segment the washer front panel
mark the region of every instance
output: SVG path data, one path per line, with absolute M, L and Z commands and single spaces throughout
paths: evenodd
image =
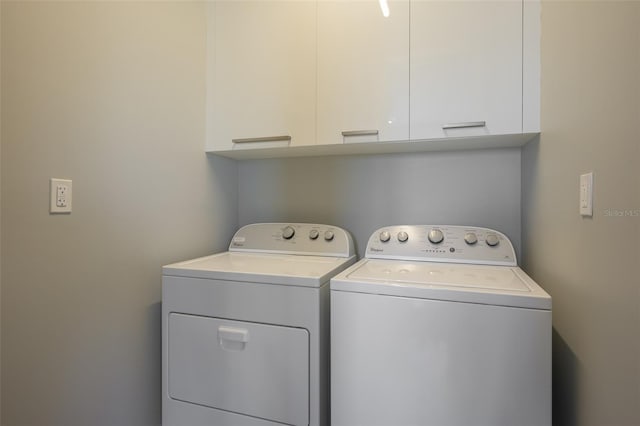
M 472 304 L 335 291 L 331 291 L 331 426 L 551 426 L 551 311 Z

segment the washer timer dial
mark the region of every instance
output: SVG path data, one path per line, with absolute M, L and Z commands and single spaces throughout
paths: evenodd
M 469 232 L 464 235 L 464 241 L 469 245 L 473 245 L 477 243 L 478 239 L 477 240 L 477 235 L 473 232 Z
M 428 239 L 431 243 L 435 244 L 439 244 L 440 243 L 444 240 L 444 236 L 441 230 L 437 229 L 431 229 L 428 235 Z

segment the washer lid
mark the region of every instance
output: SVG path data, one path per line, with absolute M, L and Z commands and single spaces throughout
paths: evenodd
M 334 257 L 269 254 L 242 252 L 224 252 L 218 254 L 169 265 L 163 267 L 163 275 L 209 279 L 301 286 L 308 287 L 318 287 L 328 281 L 330 277 L 343 270 L 355 261 L 355 255 L 346 258 Z
M 422 262 L 376 259 L 364 259 L 331 280 L 331 290 L 450 301 L 508 306 L 550 310 L 551 306 L 551 297 L 518 267 L 457 264 L 432 262 Z

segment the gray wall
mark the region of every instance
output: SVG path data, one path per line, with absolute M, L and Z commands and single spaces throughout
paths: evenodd
M 2 425 L 131 426 L 160 424 L 160 336 L 161 265 L 225 248 L 237 223 L 236 164 L 223 159 L 209 160 L 204 153 L 205 39 L 205 4 L 192 2 L 2 2 L 2 274 Z M 73 178 L 73 214 L 48 215 L 49 177 Z
M 553 296 L 554 334 L 554 425 L 632 426 L 640 424 L 640 282 L 637 271 L 640 260 L 640 175 L 638 167 L 640 156 L 640 2 L 544 2 L 542 8 L 542 132 L 538 143 L 528 145 L 523 152 L 523 234 L 524 268 Z M 594 172 L 594 218 L 581 218 L 578 213 L 578 176 L 590 170 Z M 637 216 L 615 217 L 606 215 L 610 209 L 626 210 Z
M 139 426 L 160 423 L 160 265 L 222 249 L 237 225 L 261 221 L 304 221 L 334 223 L 350 230 L 359 242 L 361 255 L 368 235 L 377 227 L 395 223 L 438 223 L 484 225 L 504 231 L 520 248 L 520 150 L 500 150 L 451 153 L 249 161 L 237 164 L 221 159 L 205 159 L 203 152 L 205 30 L 204 5 L 192 3 L 1 3 L 1 80 L 0 234 L 2 425 Z M 606 209 L 640 210 L 640 178 L 636 169 L 640 153 L 640 5 L 636 2 L 545 2 L 543 6 L 542 137 L 524 149 L 522 159 L 522 211 L 524 266 L 554 297 L 554 416 L 556 425 L 640 425 L 640 286 L 633 267 L 639 264 L 640 217 L 606 217 Z M 51 176 L 74 179 L 74 212 L 70 215 L 48 215 L 48 180 Z M 577 215 L 578 174 L 595 171 L 595 218 L 583 219 Z
M 2 334 L 1 332 L 2 328 L 1 315 L 2 274 L 2 246 L 1 242 L 2 238 L 2 214 L 1 189 L 0 192 L 0 424 L 1 426 L 2 412 L 2 391 L 1 379 L 2 375 L 1 366 L 1 355 L 2 351 L 1 338 Z M 0 189 L 2 185 L 1 173 L 2 155 L 1 156 L 2 148 L 2 126 L 1 101 L 0 104 Z M 0 5 L 0 47 L 2 44 L 2 8 Z M 2 67 L 2 56 L 0 52 L 0 81 L 1 83 Z M 2 86 L 0 83 L 0 101 L 2 97 Z
M 519 149 L 366 156 L 304 158 L 297 159 L 245 161 L 239 164 L 239 224 L 266 221 L 316 222 L 338 225 L 349 230 L 357 241 L 359 254 L 363 255 L 367 239 L 376 228 L 393 224 L 465 224 L 492 227 L 508 235 L 518 250 L 520 246 L 520 195 L 521 161 Z
M 1 338 L 2 335 L 1 330 L 2 329 L 1 322 L 1 299 L 2 279 L 1 281 L 2 273 L 2 247 L 1 243 L 0 244 L 0 423 L 1 425 L 2 413 L 2 403 L 1 405 L 2 397 L 2 392 L 1 379 L 2 375 L 1 366 L 1 355 L 2 351 Z M 0 189 L 2 181 L 1 165 L 2 161 L 1 157 L 2 147 L 2 138 L 1 101 L 0 103 Z M 2 222 L 1 218 L 2 216 L 1 211 L 2 213 L 1 190 L 0 192 L 0 242 L 1 242 L 2 238 Z M 2 43 L 1 41 L 2 39 L 1 35 L 2 33 L 2 8 L 0 5 L 0 47 Z M 0 81 L 1 83 L 2 57 L 0 52 Z M 0 100 L 2 97 L 2 86 L 0 83 Z

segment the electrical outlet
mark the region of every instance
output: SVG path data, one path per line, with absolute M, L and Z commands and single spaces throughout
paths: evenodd
M 72 181 L 64 179 L 50 178 L 50 213 L 71 213 L 72 209 Z

